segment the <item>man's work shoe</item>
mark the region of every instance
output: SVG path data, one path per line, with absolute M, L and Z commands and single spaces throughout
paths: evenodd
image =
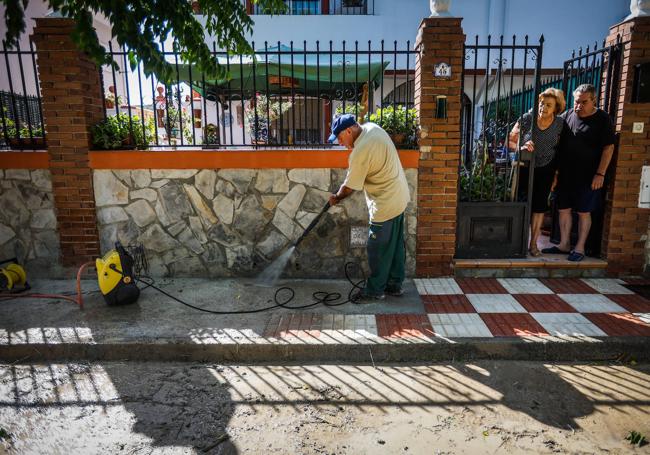
M 352 295 L 351 300 L 354 303 L 372 303 L 386 299 L 384 294 L 366 294 L 365 289 L 361 289 Z
M 388 287 L 385 289 L 385 293 L 390 296 L 394 296 L 398 297 L 404 295 L 404 290 L 400 287 Z

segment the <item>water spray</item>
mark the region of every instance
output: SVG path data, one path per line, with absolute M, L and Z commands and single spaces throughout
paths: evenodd
M 293 253 L 297 247 L 309 233 L 318 223 L 322 217 L 328 210 L 331 207 L 328 201 L 320 212 L 311 222 L 299 238 L 271 263 L 258 277 L 256 281 L 257 285 L 268 287 L 273 287 L 282 273 Z

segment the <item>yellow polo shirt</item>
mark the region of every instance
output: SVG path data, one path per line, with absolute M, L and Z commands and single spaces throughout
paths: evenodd
M 410 197 L 407 181 L 396 148 L 387 133 L 377 125 L 372 123 L 361 124 L 362 132 L 356 140 L 348 161 L 349 166 L 344 185 L 354 190 L 364 190 L 369 212 L 370 222 L 382 222 L 393 218 L 404 212 L 409 201 Z

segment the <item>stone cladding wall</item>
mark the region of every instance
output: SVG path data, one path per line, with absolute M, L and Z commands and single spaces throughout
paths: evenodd
M 20 263 L 26 266 L 31 276 L 50 273 L 59 267 L 60 247 L 50 170 L 39 169 L 31 170 L 25 169 L 0 169 L 0 261 L 16 257 Z
M 292 169 L 144 170 L 94 170 L 93 177 L 101 251 L 111 250 L 118 239 L 124 245 L 141 243 L 145 247 L 152 277 L 218 277 L 255 276 L 302 234 L 308 225 L 323 207 L 330 193 L 339 187 L 345 176 L 345 169 Z M 284 276 L 314 278 L 344 277 L 344 264 L 348 261 L 359 261 L 366 270 L 366 255 L 364 246 L 351 246 L 352 231 L 367 233 L 368 216 L 364 195 L 358 192 L 330 210 L 300 246 L 285 269 Z M 413 202 L 407 207 L 406 226 L 407 252 L 407 273 L 412 276 L 415 270 L 416 199 L 417 169 L 406 169 Z

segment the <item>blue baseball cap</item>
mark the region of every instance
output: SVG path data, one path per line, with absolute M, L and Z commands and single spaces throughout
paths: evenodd
M 328 139 L 330 143 L 334 142 L 339 134 L 346 129 L 356 124 L 356 119 L 354 115 L 350 114 L 344 114 L 334 119 L 331 126 L 331 134 Z

